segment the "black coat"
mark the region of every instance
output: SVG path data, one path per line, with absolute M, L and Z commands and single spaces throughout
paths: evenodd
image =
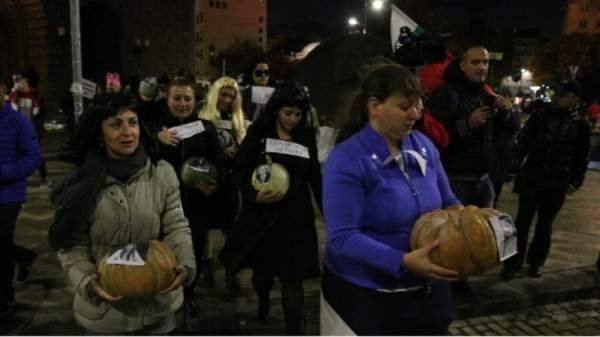
M 498 109 L 494 106 L 494 97 L 487 93 L 483 83 L 477 83 L 469 80 L 459 68 L 457 63 L 450 65 L 445 74 L 446 83 L 435 91 L 427 103 L 433 117 L 439 121 L 449 131 L 449 145 L 441 154 L 444 166 L 449 176 L 458 175 L 481 175 L 485 173 L 493 174 L 497 160 L 494 149 L 494 130 L 500 128 L 507 128 L 512 122 L 511 116 L 517 112 Z M 468 120 L 472 112 L 483 106 L 490 106 L 493 117 L 489 118 L 483 126 L 473 129 L 468 126 Z
M 518 166 L 519 172 L 515 181 L 514 191 L 518 193 L 529 191 L 553 191 L 565 193 L 570 184 L 576 189 L 582 185 L 586 172 L 589 159 L 591 130 L 589 125 L 582 117 L 581 112 L 576 109 L 572 111 L 561 111 L 554 108 L 548 103 L 541 103 L 535 107 L 525 125 L 519 134 L 514 150 L 514 161 Z
M 214 223 L 218 216 L 214 210 L 214 205 L 215 201 L 213 196 L 207 196 L 201 191 L 195 188 L 189 187 L 182 182 L 180 174 L 183 163 L 188 159 L 194 156 L 199 157 L 203 157 L 215 165 L 218 175 L 218 184 L 223 186 L 225 174 L 224 159 L 225 155 L 219 143 L 216 129 L 212 123 L 206 120 L 200 119 L 204 125 L 205 131 L 183 140 L 175 147 L 163 144 L 159 142 L 159 153 L 160 157 L 170 163 L 178 174 L 180 186 L 180 190 L 183 209 L 186 216 L 190 222 L 192 229 L 197 226 L 208 228 L 215 227 Z M 169 128 L 197 121 L 198 117 L 194 114 L 183 120 L 178 119 L 167 112 L 162 119 L 157 125 L 163 126 Z
M 256 167 L 265 162 L 265 141 L 267 137 L 278 139 L 275 127 L 263 133 L 257 126 L 251 125 L 235 159 L 234 171 L 235 181 L 241 191 L 243 202 L 241 215 L 228 236 L 220 257 L 229 269 L 236 271 L 248 266 L 265 274 L 278 276 L 283 280 L 301 280 L 319 276 L 320 272 L 319 266 L 317 233 L 315 226 L 315 216 L 310 191 L 311 189 L 319 207 L 322 207 L 322 181 L 320 165 L 318 161 L 315 133 L 308 129 L 295 133 L 293 141 L 308 148 L 310 159 L 274 153 L 268 153 L 272 160 L 284 166 L 288 171 L 290 178 L 290 187 L 284 198 L 276 203 L 268 204 L 255 203 L 257 192 L 251 185 L 251 176 Z

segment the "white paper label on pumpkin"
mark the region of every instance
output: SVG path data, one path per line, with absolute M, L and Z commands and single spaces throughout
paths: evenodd
M 216 123 L 216 127 L 220 129 L 231 130 L 232 130 L 233 126 L 233 125 L 232 121 L 228 120 L 220 120 Z
M 177 134 L 180 139 L 184 139 L 189 138 L 197 134 L 204 132 L 205 128 L 201 120 L 199 120 L 194 122 L 188 123 L 175 127 L 168 129 L 169 131 L 173 131 L 177 133 Z
M 276 153 L 289 155 L 309 159 L 310 157 L 309 153 L 308 148 L 304 146 L 297 143 L 275 139 L 267 138 L 266 141 L 266 153 Z
M 144 266 L 145 262 L 138 251 L 136 244 L 129 244 L 114 252 L 107 260 L 107 265 L 115 265 L 138 266 Z
M 494 232 L 496 239 L 498 251 L 499 259 L 502 262 L 511 257 L 517 254 L 517 234 L 516 229 L 510 216 L 506 214 L 502 214 L 499 216 L 490 217 L 488 220 Z

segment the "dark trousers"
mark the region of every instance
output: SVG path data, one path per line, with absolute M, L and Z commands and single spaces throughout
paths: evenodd
M 354 333 L 361 335 L 447 335 L 449 326 L 452 320 L 452 300 L 448 284 L 444 282 L 433 281 L 421 289 L 407 292 L 388 293 L 361 287 L 349 282 L 334 274 L 325 267 L 321 281 L 323 297 Z
M 519 194 L 519 207 L 515 223 L 517 231 L 517 242 L 518 254 L 509 259 L 505 264 L 506 267 L 516 270 L 521 269 L 527 255 L 527 263 L 532 266 L 538 267 L 543 265 L 548 255 L 551 243 L 552 225 L 554 220 L 564 203 L 565 197 L 565 193 L 561 191 L 528 191 Z M 530 226 L 537 211 L 538 216 L 534 236 L 528 250 L 527 247 Z
M 40 150 L 42 154 L 41 159 L 41 161 L 39 169 L 40 177 L 45 180 L 48 176 L 46 163 L 43 155 L 42 146 L 42 136 L 44 131 L 43 128 L 43 123 L 34 123 L 35 129 L 38 139 Z
M 461 201 L 463 205 L 474 205 L 481 208 L 489 207 L 493 207 L 495 196 L 494 187 L 490 178 L 487 175 L 481 178 L 479 177 L 463 177 L 449 176 L 449 181 L 452 189 L 457 198 Z
M 0 207 L 0 290 L 0 306 L 4 306 L 9 302 L 14 301 L 14 291 L 13 287 L 14 267 L 16 252 L 14 241 L 14 233 L 16 225 L 16 220 L 21 208 L 21 203 L 15 203 L 13 204 L 1 204 Z M 23 254 L 24 247 L 17 250 L 19 254 Z

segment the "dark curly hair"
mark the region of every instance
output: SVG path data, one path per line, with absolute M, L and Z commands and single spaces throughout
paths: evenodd
M 296 82 L 290 81 L 279 83 L 275 88 L 275 90 L 266 105 L 264 110 L 255 123 L 263 132 L 267 132 L 275 126 L 277 119 L 279 110 L 284 107 L 298 107 L 302 112 L 302 117 L 297 127 L 292 132 L 293 135 L 296 130 L 304 129 L 308 128 L 307 116 L 310 110 L 310 103 L 306 92 L 302 86 Z
M 113 117 L 126 110 L 130 110 L 139 115 L 139 103 L 133 96 L 123 93 L 105 93 L 95 97 L 80 118 L 76 127 L 74 139 L 74 147 L 82 159 L 88 152 L 102 150 L 101 145 L 103 143 L 102 122 L 108 118 Z M 158 157 L 154 139 L 140 117 L 140 145 L 144 147 L 145 151 L 152 161 L 156 161 Z

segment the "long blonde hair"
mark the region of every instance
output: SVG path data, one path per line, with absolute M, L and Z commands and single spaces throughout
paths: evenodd
M 201 118 L 211 121 L 216 125 L 221 120 L 222 120 L 220 112 L 217 107 L 220 90 L 225 87 L 230 87 L 234 89 L 236 96 L 232 103 L 232 113 L 231 118 L 233 131 L 236 142 L 239 144 L 241 143 L 246 134 L 246 127 L 244 119 L 244 115 L 242 109 L 242 100 L 241 95 L 237 81 L 230 77 L 224 76 L 215 81 L 210 88 L 207 96 L 205 104 L 199 114 Z

